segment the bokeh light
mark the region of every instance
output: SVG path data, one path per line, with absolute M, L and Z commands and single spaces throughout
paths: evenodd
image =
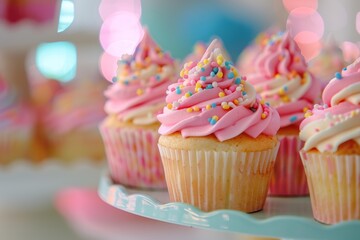
M 342 49 L 344 57 L 344 60 L 349 63 L 354 61 L 355 60 L 360 57 L 360 43 L 357 44 L 349 41 L 345 41 L 341 44 L 340 48 Z
M 116 75 L 117 66 L 117 62 L 118 58 L 104 52 L 100 58 L 99 65 L 100 70 L 105 79 L 111 82 L 112 82 L 113 77 Z
M 73 0 L 62 0 L 60 10 L 58 28 L 58 32 L 62 32 L 69 28 L 72 23 L 73 23 L 75 15 L 74 3 Z
M 306 31 L 305 31 L 298 33 L 294 38 L 294 39 L 297 43 L 300 49 L 302 54 L 306 60 L 307 61 L 309 61 L 320 53 L 322 47 L 322 43 L 321 41 L 315 33 Z
M 36 65 L 40 73 L 44 76 L 49 79 L 53 79 L 58 80 L 63 82 L 67 82 L 71 80 L 75 77 L 76 73 L 77 63 L 77 53 L 75 45 L 69 42 L 54 42 L 50 43 L 42 43 L 37 47 L 35 55 L 35 59 Z
M 282 0 L 283 4 L 287 11 L 290 12 L 295 9 L 300 7 L 304 7 L 313 9 L 317 9 L 318 5 L 318 1 L 316 0 Z
M 136 15 L 132 13 L 124 11 L 122 12 L 118 11 L 117 13 L 110 16 L 106 18 L 101 28 L 100 33 L 100 42 L 104 50 L 109 54 L 120 58 L 123 54 L 133 54 L 136 47 L 142 38 L 143 34 L 143 30 L 141 25 Z
M 311 32 L 315 34 L 316 34 L 316 38 L 312 40 L 320 40 L 322 37 L 324 33 L 324 22 L 322 18 L 319 13 L 315 10 L 310 8 L 300 7 L 301 8 L 297 8 L 290 12 L 290 13 L 287 20 L 287 28 L 293 38 L 299 34 L 301 32 Z
M 102 0 L 99 7 L 99 12 L 101 17 L 103 21 L 105 21 L 107 17 L 108 17 L 115 13 L 120 12 L 127 12 L 131 13 L 137 17 L 139 19 L 140 19 L 141 13 L 141 1 L 139 0 L 124 0 L 120 1 L 116 0 Z

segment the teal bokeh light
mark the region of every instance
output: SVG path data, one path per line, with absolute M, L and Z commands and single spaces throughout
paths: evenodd
M 73 0 L 62 0 L 60 10 L 58 28 L 58 32 L 62 32 L 64 31 L 73 23 L 75 15 L 74 4 Z
M 44 43 L 39 45 L 36 50 L 36 65 L 39 72 L 47 78 L 52 79 L 58 80 L 62 82 L 66 82 L 70 81 L 74 78 L 76 74 L 77 62 L 77 53 L 75 45 L 69 42 L 55 42 L 51 43 Z

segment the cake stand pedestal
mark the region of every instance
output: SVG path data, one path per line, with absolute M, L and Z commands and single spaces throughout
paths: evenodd
M 251 235 L 280 238 L 285 239 L 322 239 L 327 240 L 352 239 L 356 236 L 360 236 L 360 220 L 350 221 L 332 225 L 325 225 L 315 221 L 312 217 L 311 205 L 309 197 L 284 198 L 268 197 L 263 210 L 252 214 L 247 214 L 239 211 L 229 210 L 219 210 L 211 212 L 204 212 L 191 205 L 169 201 L 168 195 L 167 191 L 149 191 L 127 188 L 123 186 L 114 184 L 106 172 L 101 178 L 98 191 L 100 197 L 103 201 L 116 208 L 130 213 L 164 222 L 204 229 L 233 232 Z

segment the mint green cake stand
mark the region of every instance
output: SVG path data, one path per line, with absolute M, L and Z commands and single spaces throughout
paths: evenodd
M 169 223 L 204 229 L 225 231 L 252 235 L 288 239 L 297 239 L 352 240 L 360 239 L 360 221 L 350 221 L 332 225 L 325 225 L 313 220 L 312 215 L 310 201 L 309 197 L 287 198 L 282 198 L 268 197 L 263 210 L 259 212 L 251 214 L 247 214 L 239 211 L 229 210 L 219 210 L 211 212 L 204 212 L 191 205 L 169 201 L 168 195 L 167 191 L 147 191 L 127 188 L 120 185 L 114 185 L 108 176 L 108 174 L 104 174 L 101 178 L 98 191 L 101 199 L 110 205 L 118 209 L 126 211 L 130 213 L 149 218 Z

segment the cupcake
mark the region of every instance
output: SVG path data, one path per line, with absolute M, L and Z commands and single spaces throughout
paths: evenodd
M 32 147 L 33 133 L 35 121 L 35 115 L 30 105 L 24 103 L 18 102 L 16 94 L 9 84 L 0 78 L 0 133 L 0 164 L 8 164 L 15 160 L 22 159 L 29 160 L 31 147 Z
M 341 71 L 341 69 L 348 65 L 344 59 L 344 55 L 342 50 L 335 41 L 336 40 L 331 39 L 330 41 L 324 43 L 324 45 L 318 56 L 313 59 L 309 62 L 309 71 L 315 75 L 321 82 L 323 87 L 324 88 L 332 77 L 334 72 Z
M 191 204 L 204 211 L 210 211 L 218 209 L 233 209 L 248 212 L 254 212 L 262 209 L 265 201 L 278 147 L 278 141 L 275 135 L 279 127 L 279 114 L 257 98 L 255 90 L 245 79 L 240 77 L 233 64 L 224 58 L 220 49 L 216 47 L 218 43 L 215 39 L 206 51 L 200 62 L 186 63 L 180 73 L 180 78 L 177 83 L 171 84 L 167 89 L 166 105 L 158 118 L 161 123 L 159 130 L 160 136 L 158 144 L 164 167 L 166 181 L 171 201 Z
M 305 174 L 301 162 L 299 151 L 302 147 L 302 143 L 299 138 L 299 124 L 304 118 L 304 112 L 320 99 L 321 83 L 308 72 L 307 65 L 298 47 L 295 42 L 288 33 L 279 33 L 272 36 L 265 48 L 254 64 L 258 72 L 248 76 L 248 81 L 253 84 L 257 93 L 261 95 L 265 102 L 276 108 L 280 115 L 280 129 L 278 133 L 280 145 L 273 176 L 270 185 L 269 192 L 271 195 L 284 196 L 290 196 L 307 195 L 308 191 Z
M 349 220 L 360 220 L 360 57 L 351 65 L 343 69 L 342 73 L 337 72 L 334 79 L 331 80 L 324 90 L 323 97 L 324 106 L 315 105 L 313 110 L 306 113 L 307 117 L 300 125 L 300 137 L 305 143 L 303 148 L 300 153 L 305 170 L 309 186 L 312 208 L 314 217 L 317 221 L 328 224 L 332 224 Z
M 165 102 L 166 90 L 168 85 L 174 81 L 176 65 L 174 60 L 168 54 L 163 52 L 150 36 L 147 30 L 145 32 L 143 38 L 136 49 L 134 55 L 130 56 L 124 56 L 118 62 L 117 76 L 114 79 L 114 83 L 105 91 L 105 95 L 108 99 L 105 105 L 105 110 L 108 115 L 100 125 L 100 129 L 105 147 L 111 177 L 115 183 L 119 183 L 127 186 L 134 187 L 156 189 L 162 189 L 166 188 L 163 168 L 159 152 L 157 148 L 157 144 L 159 136 L 158 131 L 160 124 L 156 116 L 162 108 Z
M 55 94 L 50 97 L 51 101 L 38 112 L 41 113 L 42 136 L 45 138 L 45 145 L 48 149 L 48 153 L 49 157 L 68 163 L 81 159 L 85 159 L 95 161 L 105 160 L 105 151 L 103 147 L 101 135 L 98 129 L 98 125 L 106 115 L 103 109 L 105 101 L 103 94 L 106 84 L 102 81 L 89 81 L 80 84 L 73 82 L 61 87 Z

